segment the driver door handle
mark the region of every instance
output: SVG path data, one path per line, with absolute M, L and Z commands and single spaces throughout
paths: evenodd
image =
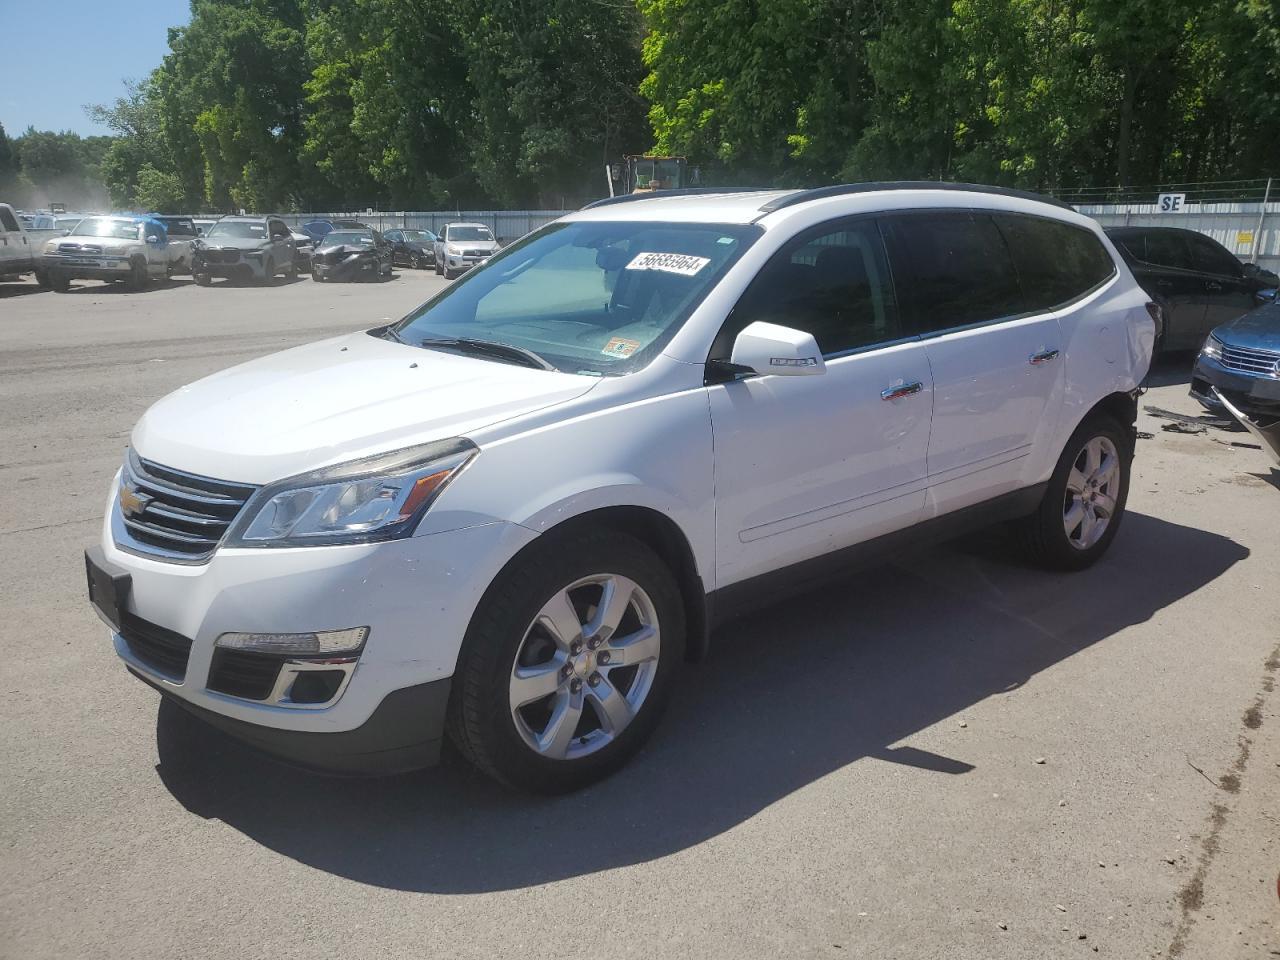
M 1059 356 L 1059 350 L 1055 349 L 1046 349 L 1030 355 L 1029 362 L 1033 365 L 1041 365 L 1049 362 L 1055 359 Z
M 1214 291 L 1220 291 L 1223 289 L 1223 285 L 1219 281 L 1213 280 L 1208 280 L 1205 285 L 1207 290 Z
M 898 384 L 888 387 L 881 391 L 881 396 L 882 400 L 889 401 L 899 399 L 921 393 L 923 389 L 922 382 L 917 381 L 915 382 Z

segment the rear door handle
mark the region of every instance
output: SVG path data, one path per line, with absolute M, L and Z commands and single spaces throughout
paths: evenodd
M 923 382 L 915 381 L 917 382 L 905 383 L 891 386 L 881 391 L 882 400 L 889 401 L 899 399 L 921 393 L 923 389 Z
M 1048 349 L 1035 353 L 1030 356 L 1029 361 L 1032 365 L 1039 365 L 1047 363 L 1055 359 L 1059 356 L 1059 350 L 1055 349 Z
M 1207 290 L 1214 291 L 1220 291 L 1223 289 L 1223 285 L 1219 282 L 1214 280 L 1208 280 L 1205 285 Z

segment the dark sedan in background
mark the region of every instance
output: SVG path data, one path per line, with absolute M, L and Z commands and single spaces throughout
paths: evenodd
M 1210 330 L 1260 305 L 1259 293 L 1274 285 L 1275 276 L 1253 264 L 1244 264 L 1224 247 L 1209 237 L 1191 230 L 1166 227 L 1123 227 L 1107 229 L 1106 233 L 1115 244 L 1141 286 L 1162 309 L 1163 329 L 1157 332 L 1156 352 L 1200 349 Z
M 434 244 L 437 238 L 432 232 L 423 230 L 397 229 L 386 232 L 384 236 L 392 247 L 394 264 L 421 269 L 433 267 L 435 263 Z
M 1227 411 L 1258 437 L 1280 463 L 1280 304 L 1273 303 L 1219 326 L 1208 337 L 1194 367 L 1189 393 L 1213 412 Z
M 315 248 L 311 259 L 312 279 L 317 282 L 371 280 L 389 279 L 392 275 L 392 247 L 378 231 L 366 228 L 361 230 L 347 230 L 337 229 L 329 232 Z

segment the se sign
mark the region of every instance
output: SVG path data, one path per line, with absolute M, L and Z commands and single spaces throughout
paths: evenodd
M 1178 213 L 1183 212 L 1185 197 L 1185 193 L 1163 193 L 1158 195 L 1158 210 L 1162 213 Z

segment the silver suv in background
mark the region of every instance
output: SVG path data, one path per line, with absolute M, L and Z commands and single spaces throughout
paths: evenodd
M 279 272 L 291 279 L 297 278 L 296 252 L 290 227 L 278 217 L 226 216 L 213 224 L 196 250 L 192 267 L 192 274 L 197 284 L 207 287 L 216 276 L 236 280 L 254 280 L 270 283 Z
M 483 223 L 460 222 L 445 225 L 434 244 L 435 264 L 436 273 L 450 279 L 460 275 L 472 267 L 486 261 L 501 248 L 489 227 Z

